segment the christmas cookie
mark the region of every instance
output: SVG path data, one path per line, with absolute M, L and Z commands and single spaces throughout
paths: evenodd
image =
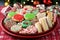
M 11 18 L 15 21 L 22 21 L 24 18 L 25 17 L 19 14 L 17 14 L 15 15 Z
M 9 12 L 8 15 L 8 17 L 12 17 L 17 13 L 13 12 Z
M 27 20 L 31 20 L 35 18 L 35 15 L 30 13 L 28 13 L 24 15 L 24 18 Z
M 22 23 L 22 27 L 25 28 L 26 28 L 32 24 L 30 21 L 26 20 L 25 19 Z
M 14 25 L 11 27 L 11 31 L 14 32 L 19 32 L 22 28 L 23 27 L 18 25 Z
M 4 21 L 6 27 L 9 28 L 14 25 L 16 25 L 16 22 L 15 22 L 9 18 L 6 18 Z

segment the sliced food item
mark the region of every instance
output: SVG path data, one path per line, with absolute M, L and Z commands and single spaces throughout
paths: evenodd
M 48 18 L 52 21 L 53 19 L 53 13 L 49 11 L 47 13 Z
M 46 17 L 42 18 L 40 18 L 39 21 L 41 24 L 44 31 L 50 30 L 49 29 L 48 25 L 46 21 Z
M 49 26 L 50 27 L 54 26 L 53 25 L 52 21 L 47 17 L 47 22 Z
M 40 23 L 38 22 L 36 23 L 35 24 L 36 29 L 37 27 L 38 33 L 40 33 L 42 32 L 42 28 Z

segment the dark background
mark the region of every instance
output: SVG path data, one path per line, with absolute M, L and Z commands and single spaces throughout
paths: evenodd
M 25 2 L 27 3 L 24 5 L 32 5 L 34 4 L 30 1 L 32 0 L 26 1 L 28 0 L 12 0 L 14 1 L 10 0 L 10 4 L 13 4 L 17 2 L 24 4 L 22 3 Z M 54 4 L 55 6 L 56 2 L 58 2 L 60 6 L 60 0 L 51 0 L 53 6 Z M 43 1 L 44 0 L 33 0 L 35 1 L 39 1 L 41 3 L 39 4 L 44 4 Z
M 9 2 L 11 6 L 15 3 L 18 2 L 23 4 L 23 2 L 26 2 L 25 6 L 26 5 L 32 5 L 34 4 L 30 1 L 32 0 L 26 1 L 28 0 L 10 0 L 10 2 Z M 57 1 L 58 2 L 60 6 L 60 0 L 50 0 L 52 1 L 52 5 L 55 5 Z M 0 0 L 0 5 L 4 5 L 4 2 L 8 1 L 6 0 Z M 44 0 L 36 0 L 39 1 L 41 3 L 39 4 L 44 4 L 43 1 Z M 35 0 L 34 0 L 34 1 L 35 1 Z

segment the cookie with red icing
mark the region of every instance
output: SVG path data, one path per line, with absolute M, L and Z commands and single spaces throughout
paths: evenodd
M 21 21 L 25 18 L 23 17 L 25 16 L 18 14 L 15 15 L 11 18 L 15 21 Z

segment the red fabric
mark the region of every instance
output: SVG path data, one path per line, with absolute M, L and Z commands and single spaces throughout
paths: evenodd
M 49 35 L 38 38 L 34 39 L 21 39 L 15 38 L 11 36 L 10 36 L 4 32 L 3 31 L 1 28 L 1 22 L 4 17 L 0 12 L 0 40 L 60 40 L 60 17 L 56 20 L 58 20 L 57 26 L 56 24 L 57 28 Z M 0 10 L 4 7 L 0 6 Z

